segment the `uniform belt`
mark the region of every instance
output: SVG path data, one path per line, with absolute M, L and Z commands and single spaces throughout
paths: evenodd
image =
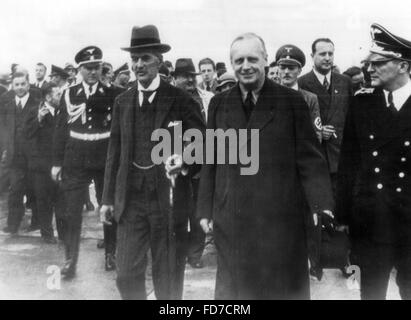
M 147 170 L 152 168 L 156 165 L 154 164 L 147 166 L 143 166 L 136 164 L 138 163 L 132 162 L 133 166 L 139 169 L 143 170 Z
M 80 133 L 72 131 L 70 131 L 70 137 L 71 137 L 75 139 L 86 141 L 96 141 L 100 140 L 107 139 L 110 137 L 110 132 L 98 133 L 92 134 L 84 133 Z

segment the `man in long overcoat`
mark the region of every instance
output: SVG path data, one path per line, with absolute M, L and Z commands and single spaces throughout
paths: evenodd
M 333 204 L 331 186 L 326 162 L 311 123 L 308 107 L 300 94 L 294 90 L 275 84 L 265 78 L 264 67 L 267 63 L 267 56 L 263 40 L 255 34 L 244 34 L 234 40 L 231 47 L 231 62 L 239 83 L 231 89 L 214 97 L 210 104 L 207 129 L 237 129 L 259 129 L 257 140 L 247 132 L 248 138 L 247 144 L 239 139 L 239 149 L 245 148 L 253 150 L 252 143 L 259 143 L 259 153 L 251 157 L 259 157 L 258 171 L 251 175 L 242 175 L 238 164 L 207 164 L 202 167 L 197 211 L 205 232 L 214 231 L 218 265 L 215 298 L 220 299 L 309 299 L 309 286 L 304 205 L 307 200 L 313 214 L 330 217 Z M 228 145 L 223 150 L 230 152 Z

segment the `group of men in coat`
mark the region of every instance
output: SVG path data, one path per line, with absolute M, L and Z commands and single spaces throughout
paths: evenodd
M 145 276 L 148 252 L 151 248 L 154 291 L 157 299 L 181 299 L 183 295 L 184 273 L 187 251 L 187 222 L 196 204 L 196 218 L 205 234 L 213 232 L 217 252 L 216 299 L 306 299 L 310 297 L 308 264 L 307 233 L 309 228 L 338 228 L 349 233 L 352 246 L 350 261 L 361 269 L 361 298 L 366 299 L 384 299 L 392 267 L 397 268 L 397 281 L 402 299 L 411 299 L 411 199 L 409 158 L 411 154 L 410 111 L 411 84 L 410 80 L 411 42 L 394 35 L 380 25 L 372 24 L 371 29 L 373 45 L 367 58 L 373 89 L 363 89 L 353 97 L 349 79 L 332 72 L 334 45 L 330 39 L 320 38 L 312 46 L 314 70 L 298 79 L 306 60 L 301 50 L 291 44 L 281 47 L 275 56 L 283 86 L 266 79 L 267 53 L 264 40 L 254 33 L 246 33 L 235 38 L 230 47 L 230 60 L 238 82 L 235 86 L 209 99 L 204 110 L 204 101 L 195 86 L 195 68 L 190 59 L 180 59 L 176 65 L 175 87 L 160 78 L 159 71 L 164 55 L 172 47 L 161 42 L 157 28 L 152 25 L 133 28 L 130 45 L 122 49 L 130 53 L 132 67 L 137 79 L 133 87 L 120 94 L 100 84 L 99 76 L 102 53 L 98 47 L 86 47 L 75 56 L 85 81 L 66 90 L 59 108 L 49 111 L 53 99 L 52 88 L 48 93 L 47 105 L 34 107 L 27 137 L 45 127 L 51 113 L 55 115 L 53 151 L 49 167 L 53 180 L 61 186 L 66 202 L 64 218 L 66 256 L 62 274 L 69 279 L 75 275 L 79 249 L 82 204 L 91 178 L 95 181 L 101 220 L 109 237 L 117 238 L 116 258 L 117 286 L 123 299 L 146 299 Z M 258 129 L 259 171 L 253 175 L 242 175 L 243 164 L 217 163 L 218 137 L 214 136 L 214 162 L 187 164 L 182 154 L 173 147 L 163 163 L 157 164 L 152 157 L 153 146 L 152 133 L 158 129 L 166 130 L 174 142 L 175 125 L 181 125 L 183 134 L 194 129 L 203 134 L 205 130 L 234 129 L 238 138 L 240 130 L 247 130 L 247 141 L 239 141 L 237 158 L 242 149 L 252 150 L 252 130 Z M 7 157 L 11 154 L 16 182 L 21 176 L 19 164 L 25 160 L 24 135 L 20 131 L 20 115 L 28 104 L 17 75 L 13 112 L 6 113 L 4 124 L 15 128 L 14 140 L 9 142 Z M 225 143 L 223 150 L 227 155 L 234 150 Z M 185 146 L 195 141 L 187 140 Z

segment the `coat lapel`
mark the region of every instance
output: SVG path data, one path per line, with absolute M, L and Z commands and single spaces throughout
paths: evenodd
M 224 112 L 226 121 L 227 128 L 236 128 L 234 129 L 246 128 L 247 123 L 244 111 L 242 105 L 243 105 L 240 88 L 238 84 L 232 88 L 227 96 L 224 104 L 225 108 Z
M 157 96 L 154 98 L 158 100 L 157 101 L 156 107 L 157 107 L 155 118 L 155 124 L 154 129 L 156 129 L 161 128 L 161 127 L 165 120 L 172 106 L 172 103 L 175 97 L 171 94 L 169 94 L 169 88 L 168 88 L 166 83 L 164 83 L 161 79 L 160 85 L 157 91 Z
M 327 122 L 331 121 L 330 120 L 333 116 L 336 111 L 340 108 L 340 103 L 339 105 L 338 101 L 343 91 L 341 79 L 333 74 L 332 73 L 331 80 L 331 89 L 330 87 L 331 93 L 331 101 L 328 112 L 327 117 Z
M 311 71 L 308 75 L 309 85 L 312 89 L 311 92 L 315 92 L 319 100 L 323 101 L 319 105 L 324 105 L 328 107 L 330 104 L 330 96 L 323 86 L 319 81 L 314 72 L 315 71 Z
M 122 110 L 122 119 L 121 123 L 124 127 L 124 135 L 128 140 L 128 146 L 129 154 L 132 155 L 133 145 L 132 145 L 134 138 L 134 125 L 135 109 L 137 105 L 137 90 L 135 86 L 127 92 L 125 97 L 126 101 Z
M 255 107 L 251 114 L 249 122 L 247 126 L 248 129 L 259 129 L 260 131 L 273 119 L 275 107 L 274 103 L 278 100 L 275 98 L 276 94 L 275 95 L 276 90 L 275 85 L 269 81 L 266 80 L 260 94 L 259 98 Z

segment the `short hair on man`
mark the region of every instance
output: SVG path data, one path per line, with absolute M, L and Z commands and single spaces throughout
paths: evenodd
M 204 58 L 200 60 L 198 66 L 200 70 L 201 66 L 202 65 L 211 64 L 214 71 L 216 70 L 216 67 L 214 62 L 211 58 L 205 57 L 207 58 Z
M 41 62 L 39 62 L 35 65 L 43 67 L 45 70 L 46 72 L 47 70 L 47 68 L 45 64 Z
M 111 69 L 112 71 L 113 67 L 112 64 L 108 62 L 103 62 L 102 65 L 102 74 L 103 76 L 107 75 L 107 74 L 110 70 Z
M 332 40 L 328 38 L 319 38 L 317 39 L 313 42 L 311 47 L 312 51 L 312 53 L 313 55 L 316 51 L 316 47 L 317 43 L 321 42 L 330 43 L 335 47 L 335 46 Z
M 254 33 L 250 32 L 247 33 L 245 33 L 238 36 L 232 41 L 230 48 L 230 61 L 231 59 L 231 50 L 234 43 L 240 41 L 240 40 L 251 39 L 258 39 L 261 44 L 263 51 L 263 55 L 266 60 L 268 56 L 264 40 L 261 37 Z
M 274 61 L 269 64 L 269 68 L 272 68 L 278 66 L 276 61 Z
M 17 71 L 12 74 L 12 80 L 15 80 L 13 79 L 24 77 L 28 82 L 29 80 L 29 74 L 25 72 Z
M 358 75 L 362 73 L 362 69 L 356 66 L 353 66 L 347 69 L 347 70 L 343 72 L 343 74 L 348 76 L 351 77 Z
M 172 62 L 168 60 L 166 60 L 165 62 L 164 60 L 164 65 L 168 68 L 173 68 Z
M 56 84 L 53 82 L 47 82 L 44 87 L 41 89 L 42 97 L 45 101 L 46 96 L 49 94 L 51 94 L 54 88 L 58 88 L 57 84 Z

